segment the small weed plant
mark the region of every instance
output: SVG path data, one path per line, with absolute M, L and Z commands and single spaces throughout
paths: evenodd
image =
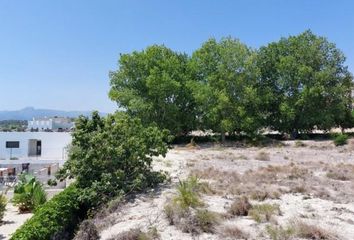
M 274 204 L 260 204 L 256 205 L 253 205 L 252 209 L 250 209 L 249 214 L 249 216 L 257 222 L 259 223 L 263 222 L 267 222 L 270 221 L 272 216 L 274 215 L 278 215 L 280 214 L 280 210 L 278 205 Z
M 348 142 L 348 135 L 344 134 L 339 134 L 335 136 L 333 142 L 334 140 L 334 144 L 337 146 L 339 146 L 346 145 Z

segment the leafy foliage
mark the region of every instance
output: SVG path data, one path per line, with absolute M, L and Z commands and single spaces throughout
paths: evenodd
M 351 92 L 353 78 L 345 64 L 345 57 L 339 49 L 325 38 L 317 36 L 309 30 L 296 36 L 291 36 L 269 44 L 256 51 L 251 49 L 236 39 L 230 37 L 219 40 L 209 39 L 189 57 L 185 54 L 179 54 L 163 46 L 151 46 L 143 51 L 120 55 L 119 69 L 111 74 L 111 86 L 110 97 L 131 116 L 141 118 L 144 125 L 156 124 L 160 129 L 169 129 L 172 134 L 180 136 L 192 130 L 212 130 L 216 133 L 220 133 L 223 141 L 227 134 L 248 135 L 253 138 L 259 134 L 261 129 L 270 128 L 285 133 L 292 133 L 295 138 L 299 132 L 305 133 L 315 129 L 327 130 L 333 127 L 349 128 L 354 126 L 354 119 L 351 109 L 352 105 Z
M 31 175 L 26 174 L 22 174 L 24 175 L 21 175 L 18 183 L 15 187 L 14 192 L 14 196 L 12 200 L 15 205 L 18 206 L 20 212 L 25 212 L 32 211 L 37 209 L 43 204 L 46 202 L 46 194 L 44 189 L 41 183 L 35 179 L 35 177 Z
M 198 105 L 198 115 L 202 129 L 211 129 L 216 132 L 221 132 L 223 138 L 225 132 L 245 132 L 251 134 L 255 133 L 260 127 L 260 119 L 263 115 L 258 111 L 259 99 L 257 91 L 255 87 L 257 72 L 255 64 L 255 52 L 250 49 L 239 41 L 231 38 L 223 38 L 219 43 L 214 39 L 210 39 L 202 45 L 202 47 L 193 53 L 190 65 L 195 77 L 189 82 L 189 86 Z
M 291 36 L 269 44 L 260 48 L 257 58 L 257 63 L 260 75 L 258 87 L 263 98 L 264 107 L 269 114 L 267 125 L 276 130 L 295 134 L 300 131 L 309 131 L 316 127 L 320 129 L 329 129 L 335 126 L 340 126 L 345 127 L 352 124 L 351 107 L 351 97 L 352 77 L 347 68 L 344 64 L 345 58 L 342 52 L 336 48 L 335 44 L 329 42 L 326 38 L 317 36 L 310 31 L 307 31 L 297 36 Z
M 34 215 L 28 220 L 18 229 L 16 231 L 11 238 L 11 240 L 47 240 L 58 234 L 68 233 L 72 234 L 76 225 L 80 218 L 84 217 L 87 210 L 87 205 L 79 201 L 78 201 L 80 194 L 80 190 L 73 185 L 71 185 L 63 191 L 58 194 L 36 211 Z
M 335 142 L 333 143 L 337 146 L 341 146 L 347 144 L 348 140 L 348 135 L 344 134 L 339 134 L 335 136 L 333 141 Z
M 7 132 L 13 131 L 20 132 L 25 131 L 27 127 L 27 121 L 21 120 L 4 120 L 0 121 L 0 131 Z
M 186 83 L 190 76 L 188 68 L 188 56 L 174 52 L 164 46 L 153 45 L 144 51 L 121 55 L 119 61 L 119 69 L 115 72 L 111 72 L 111 85 L 110 98 L 115 101 L 132 116 L 140 118 L 144 124 L 148 124 L 155 123 L 160 129 L 169 129 L 174 135 L 184 134 L 194 128 L 195 116 L 194 109 L 195 105 L 189 89 L 186 87 Z
M 1 222 L 2 221 L 6 210 L 7 200 L 5 196 L 6 195 L 0 194 L 0 224 Z
M 167 131 L 160 131 L 155 127 L 144 127 L 139 119 L 130 117 L 124 113 L 118 112 L 104 118 L 100 117 L 97 113 L 93 113 L 92 118 L 80 117 L 76 122 L 76 128 L 72 135 L 73 136 L 72 145 L 69 155 L 69 159 L 59 173 L 58 177 L 62 179 L 69 177 L 76 179 L 77 186 L 83 190 L 83 198 L 89 199 L 95 203 L 103 203 L 117 195 L 133 191 L 142 190 L 164 180 L 164 175 L 151 171 L 151 167 L 152 157 L 166 154 L 168 147 L 166 142 L 170 140 Z

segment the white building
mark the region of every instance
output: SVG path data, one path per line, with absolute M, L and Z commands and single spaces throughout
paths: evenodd
M 33 120 L 29 121 L 28 122 L 28 128 L 26 128 L 30 131 L 68 131 L 70 130 L 74 127 L 74 123 L 71 119 L 63 117 L 54 117 L 50 118 L 44 117 L 46 118 L 33 118 Z
M 44 160 L 66 160 L 68 147 L 70 145 L 72 138 L 70 133 L 62 132 L 0 132 L 0 164 L 2 164 L 2 161 L 12 159 L 14 164 L 22 160 L 33 160 L 37 161 Z

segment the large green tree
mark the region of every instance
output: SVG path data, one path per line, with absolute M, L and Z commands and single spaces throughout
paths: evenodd
M 75 178 L 76 186 L 83 190 L 83 196 L 94 202 L 103 202 L 119 194 L 143 189 L 161 181 L 161 176 L 157 173 L 153 172 L 151 168 L 152 157 L 167 154 L 169 137 L 166 131 L 161 131 L 156 127 L 147 127 L 141 124 L 139 119 L 130 117 L 126 113 L 118 112 L 112 115 L 105 117 L 100 117 L 96 111 L 91 118 L 81 117 L 76 121 L 75 130 L 72 135 L 72 144 L 69 155 L 69 160 L 65 162 L 64 166 L 59 172 L 58 177 L 64 179 L 68 177 Z
M 194 111 L 195 107 L 190 91 L 186 87 L 186 83 L 190 76 L 187 65 L 189 60 L 187 55 L 174 52 L 166 47 L 154 45 L 140 52 L 134 52 L 130 54 L 121 54 L 119 61 L 119 67 L 117 71 L 110 73 L 111 85 L 110 98 L 118 103 L 119 107 L 125 109 L 128 114 L 135 117 L 139 117 L 144 124 L 156 123 L 159 128 L 170 130 L 173 134 L 178 135 L 186 133 L 195 128 L 195 115 Z
M 202 129 L 209 129 L 221 133 L 223 142 L 226 131 L 230 133 L 236 132 L 252 134 L 256 133 L 260 126 L 260 121 L 263 117 L 258 108 L 260 100 L 255 84 L 258 71 L 254 63 L 255 53 L 249 48 L 236 39 L 228 38 L 224 38 L 219 42 L 214 39 L 210 39 L 203 44 L 201 48 L 194 52 L 189 66 L 194 74 L 193 80 L 189 82 L 189 86 L 192 90 L 193 94 L 198 105 L 198 118 Z
M 344 64 L 345 58 L 342 52 L 336 48 L 335 44 L 329 42 L 326 38 L 317 36 L 310 31 L 307 31 L 299 35 L 281 39 L 280 41 L 271 43 L 265 47 L 261 47 L 258 54 L 257 63 L 260 73 L 258 89 L 263 97 L 263 106 L 269 114 L 267 125 L 282 132 L 294 133 L 295 135 L 300 131 L 309 131 L 315 128 L 323 129 L 327 130 L 335 126 L 347 126 L 351 125 L 351 98 L 350 94 L 352 85 L 352 77 Z

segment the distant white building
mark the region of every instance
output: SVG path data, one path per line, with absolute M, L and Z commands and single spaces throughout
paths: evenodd
M 74 122 L 71 119 L 63 117 L 53 117 L 49 118 L 46 117 L 42 118 L 33 118 L 33 120 L 29 121 L 28 122 L 28 128 L 26 128 L 30 131 L 67 131 L 71 130 L 74 126 Z

